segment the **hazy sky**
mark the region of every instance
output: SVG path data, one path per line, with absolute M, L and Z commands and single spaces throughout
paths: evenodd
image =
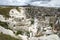
M 15 5 L 19 6 L 24 5 L 28 5 L 29 4 L 35 6 L 42 6 L 55 7 L 60 7 L 60 0 L 0 0 L 0 5 Z

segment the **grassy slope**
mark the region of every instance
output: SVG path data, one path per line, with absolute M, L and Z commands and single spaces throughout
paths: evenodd
M 15 38 L 10 36 L 11 35 L 7 35 L 0 33 L 0 40 L 19 40 Z
M 13 9 L 10 7 L 4 8 L 0 7 L 0 14 L 3 15 L 5 16 L 3 17 L 9 17 L 9 13 L 10 9 Z

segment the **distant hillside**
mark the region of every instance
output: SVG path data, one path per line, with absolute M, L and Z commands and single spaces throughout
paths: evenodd
M 39 16 L 42 14 L 47 15 L 55 15 L 55 14 L 59 16 L 60 14 L 60 8 L 54 8 L 50 7 L 52 8 L 48 7 L 42 7 L 30 6 L 21 6 L 21 7 L 25 8 L 26 12 L 27 17 L 28 16 L 31 16 L 32 17 L 36 15 L 36 16 L 40 15 Z M 0 7 L 0 14 L 4 15 L 5 17 L 9 17 L 9 11 L 14 8 L 15 8 L 19 11 L 18 7 L 20 6 L 17 7 L 12 6 L 8 7 L 10 6 L 6 7 Z
M 37 16 L 41 16 L 43 14 L 46 16 L 54 16 L 55 15 L 60 16 L 60 8 L 54 8 L 50 7 L 52 8 L 48 7 L 26 7 L 27 11 L 26 13 L 28 14 L 29 12 L 29 15 L 33 16 L 31 17 Z

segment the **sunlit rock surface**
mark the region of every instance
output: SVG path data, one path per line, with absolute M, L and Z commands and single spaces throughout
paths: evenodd
M 60 39 L 57 35 L 53 34 L 48 36 L 47 36 L 35 37 L 30 38 L 29 40 L 60 40 Z
M 3 15 L 0 15 L 0 21 L 5 21 L 5 17 L 4 19 Z
M 1 33 L 5 34 L 10 35 L 17 38 L 13 32 L 14 31 L 12 31 L 8 29 L 3 28 L 5 27 L 0 26 L 0 33 Z

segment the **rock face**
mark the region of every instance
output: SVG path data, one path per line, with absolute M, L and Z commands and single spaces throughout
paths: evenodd
M 14 32 L 8 29 L 3 28 L 5 27 L 0 26 L 0 33 L 1 33 L 13 36 L 14 37 L 16 37 L 14 33 L 12 33 Z
M 57 35 L 53 34 L 54 35 L 47 36 L 37 37 L 33 37 L 28 40 L 60 40 L 60 39 Z
M 26 39 L 26 40 L 59 40 L 59 37 L 57 35 L 59 35 L 60 33 L 59 32 L 60 32 L 60 29 L 59 29 L 60 28 L 60 25 L 59 24 L 60 24 L 60 16 L 59 16 L 60 14 L 59 14 L 60 12 L 57 12 L 58 9 L 54 9 L 54 8 L 35 7 L 33 8 L 33 7 L 18 7 L 17 9 L 16 8 L 14 8 L 9 11 L 9 15 L 10 17 L 9 18 L 6 18 L 3 15 L 0 15 L 1 16 L 0 18 L 1 18 L 0 21 L 5 22 L 8 24 L 8 28 L 5 30 L 5 28 L 2 28 L 2 27 L 0 28 L 1 30 L 0 31 L 3 32 L 4 34 L 7 34 L 6 32 L 8 32 L 8 35 L 10 35 L 11 32 L 11 35 L 13 34 L 18 37 L 19 39 L 21 36 L 22 40 L 25 40 Z M 4 29 L 2 30 L 2 29 Z M 8 29 L 10 29 L 8 30 Z M 7 31 L 5 32 L 5 31 Z M 59 15 L 58 15 L 59 14 Z M 2 20 L 1 19 L 2 19 Z M 3 24 L 2 24 L 3 25 Z M 4 30 L 4 31 L 3 31 Z M 9 30 L 10 30 L 10 31 Z M 9 31 L 9 32 L 8 31 Z

